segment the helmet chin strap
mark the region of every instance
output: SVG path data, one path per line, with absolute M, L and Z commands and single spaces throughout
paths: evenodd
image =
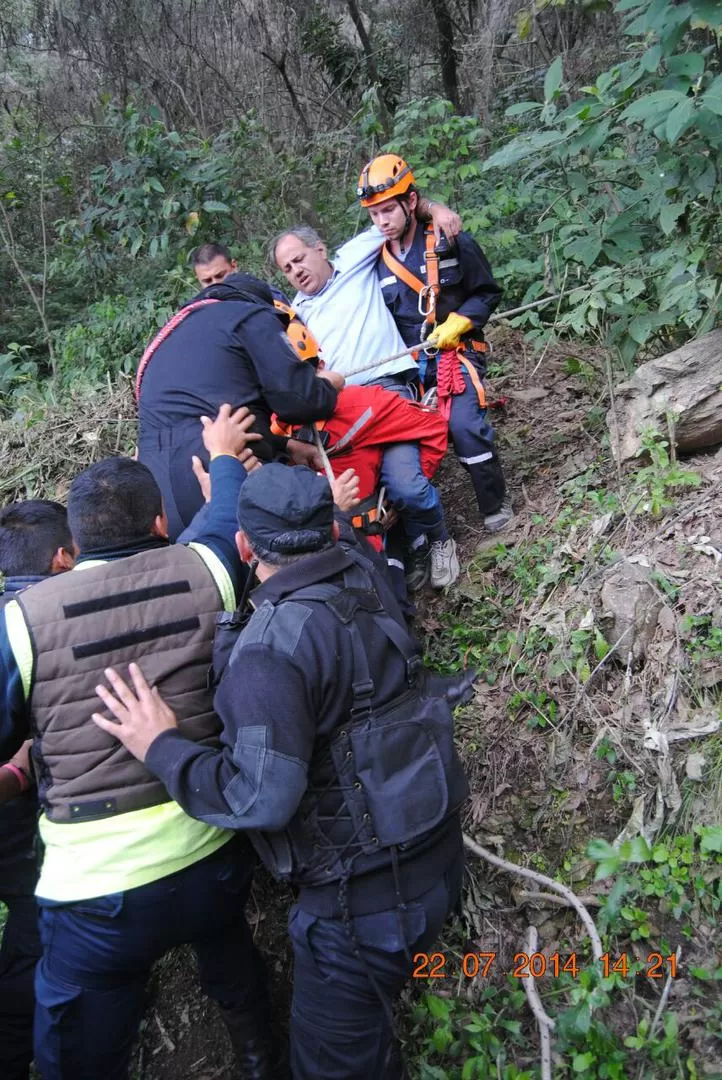
M 401 196 L 397 196 L 397 202 L 403 210 L 405 215 L 404 227 L 403 232 L 399 240 L 400 250 L 403 255 L 405 252 L 405 240 L 411 228 L 412 222 L 413 220 L 412 213 L 409 209 L 408 202 Z

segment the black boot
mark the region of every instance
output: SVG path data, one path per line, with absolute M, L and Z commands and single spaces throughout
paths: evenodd
M 236 1062 L 235 1080 L 280 1080 L 283 1075 L 278 1065 L 278 1054 L 274 1052 L 271 1030 L 267 1017 L 261 1016 L 256 1012 L 243 1011 L 237 1007 L 220 1007 L 220 1013 L 229 1034 Z
M 405 576 L 407 588 L 410 593 L 418 592 L 429 581 L 431 564 L 430 559 L 430 546 L 428 540 L 424 537 L 424 543 L 414 548 L 409 548 L 405 560 Z

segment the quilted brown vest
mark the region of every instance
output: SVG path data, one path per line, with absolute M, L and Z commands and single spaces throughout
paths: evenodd
M 194 741 L 215 743 L 221 726 L 213 711 L 210 672 L 216 614 L 224 607 L 213 575 L 197 552 L 180 544 L 163 548 L 50 577 L 18 596 L 30 633 L 34 657 L 34 675 L 30 699 L 40 800 L 49 820 L 61 823 L 93 820 L 170 801 L 165 787 L 117 741 L 92 722 L 91 713 L 103 709 L 94 689 L 110 665 L 126 676 L 128 662 L 137 661 L 149 682 L 157 687 L 178 718 L 180 733 Z

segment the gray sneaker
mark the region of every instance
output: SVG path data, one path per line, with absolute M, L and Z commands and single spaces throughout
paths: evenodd
M 497 533 L 505 529 L 514 517 L 510 498 L 505 498 L 502 504 L 498 510 L 492 514 L 488 515 L 483 518 L 484 525 L 487 531 L 491 533 Z
M 460 571 L 460 566 L 457 551 L 457 546 L 454 539 L 450 538 L 445 541 L 434 541 L 430 546 L 431 567 L 430 576 L 430 582 L 433 588 L 440 589 L 452 585 L 458 578 Z

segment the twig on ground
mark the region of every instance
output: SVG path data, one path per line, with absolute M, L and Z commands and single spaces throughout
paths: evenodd
M 647 1038 L 647 1042 L 652 1042 L 655 1036 L 655 1032 L 658 1024 L 665 1010 L 670 993 L 673 979 L 673 972 L 679 964 L 681 953 L 681 946 L 678 946 L 675 953 L 676 963 L 675 968 L 670 967 L 663 991 L 654 1016 Z
M 563 896 L 576 911 L 586 930 L 592 945 L 592 952 L 595 960 L 600 960 L 603 952 L 601 941 L 597 928 L 588 910 L 572 890 L 566 886 L 540 873 L 507 861 L 495 855 L 464 834 L 463 837 L 464 845 L 476 856 L 504 871 L 533 881 Z
M 651 534 L 645 535 L 643 539 L 625 552 L 628 556 L 636 553 L 643 548 L 648 548 L 654 540 L 664 536 L 678 523 L 695 514 L 700 505 L 711 500 L 710 490 L 706 489 L 700 496 L 682 510 L 674 514 L 656 530 Z
M 551 1080 L 552 1075 L 551 1066 L 552 1061 L 551 1046 L 551 1033 L 555 1028 L 555 1022 L 545 1011 L 538 992 L 536 979 L 532 977 L 523 980 L 523 987 L 531 1010 L 536 1020 L 540 1038 L 541 1054 L 541 1080 Z M 537 951 L 538 943 L 537 929 L 533 925 L 528 927 L 525 943 L 526 956 L 531 956 Z
M 622 473 L 620 457 L 620 437 L 618 419 L 614 389 L 614 382 L 611 364 L 611 359 L 608 354 L 605 359 L 605 364 L 610 404 L 610 411 L 612 418 L 611 430 L 613 439 L 616 443 L 617 453 L 612 454 L 617 474 L 617 482 L 620 489 L 622 485 Z
M 617 649 L 624 639 L 631 631 L 633 627 L 629 626 L 623 632 L 613 645 L 590 673 L 584 683 L 579 682 L 576 696 L 569 711 L 573 711 L 592 684 L 594 677 L 606 664 L 615 654 Z
M 518 894 L 517 899 L 521 902 L 548 902 L 563 906 L 571 907 L 572 906 L 567 899 L 558 894 L 532 891 L 525 891 Z M 601 902 L 595 897 L 585 897 L 582 902 L 587 906 L 601 907 Z

